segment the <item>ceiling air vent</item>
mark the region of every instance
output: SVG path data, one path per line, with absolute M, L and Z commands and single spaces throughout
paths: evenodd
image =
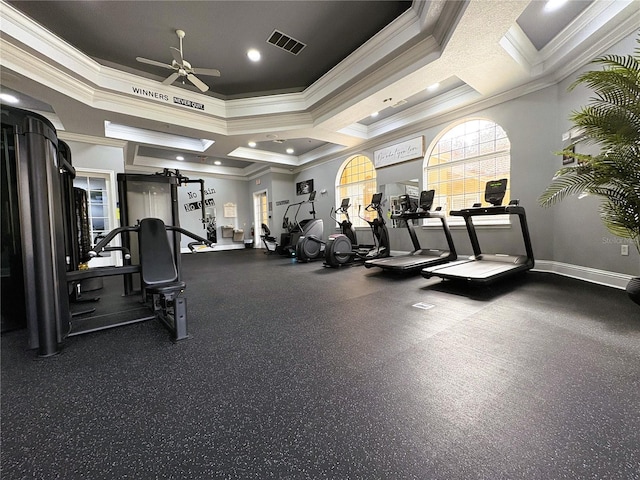
M 277 30 L 274 30 L 270 37 L 267 40 L 267 42 L 277 47 L 296 55 L 306 46 L 304 43 L 300 42 L 285 34 Z

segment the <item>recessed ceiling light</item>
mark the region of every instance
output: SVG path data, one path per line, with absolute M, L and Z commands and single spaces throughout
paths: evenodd
M 219 160 L 215 160 L 214 163 L 214 165 L 220 165 L 223 163 Z
M 251 141 L 249 143 L 248 141 L 248 146 L 252 148 L 255 148 L 257 144 L 255 143 L 257 142 Z
M 286 151 L 287 154 L 292 154 L 294 153 L 294 149 L 292 148 L 287 148 Z
M 247 55 L 250 60 L 254 62 L 258 62 L 261 58 L 261 56 L 260 52 L 256 49 L 251 49 L 247 51 Z
M 431 92 L 432 92 L 438 89 L 440 85 L 439 83 L 435 83 L 427 87 L 427 90 Z
M 545 5 L 544 7 L 544 11 L 549 12 L 556 10 L 563 6 L 567 1 L 568 0 L 548 0 Z
M 1 94 L 0 95 L 0 100 L 4 101 L 5 102 L 14 104 L 19 103 L 19 99 L 16 97 L 12 95 L 4 93 L 3 93 Z
M 370 116 L 374 118 L 378 116 L 379 114 L 379 112 L 375 111 L 377 112 L 373 112 Z
M 176 159 L 180 161 L 184 160 L 184 157 L 180 155 L 175 157 L 177 158 Z

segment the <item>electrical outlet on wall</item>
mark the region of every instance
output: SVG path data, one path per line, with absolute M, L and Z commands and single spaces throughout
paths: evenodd
M 628 256 L 629 254 L 629 249 L 627 244 L 622 244 L 621 247 L 621 255 L 624 256 Z

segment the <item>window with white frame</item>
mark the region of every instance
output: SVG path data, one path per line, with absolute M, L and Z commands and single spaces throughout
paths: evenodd
M 373 163 L 367 156 L 362 155 L 358 155 L 348 159 L 339 170 L 336 181 L 336 202 L 339 205 L 343 198 L 349 198 L 351 207 L 349 211 L 351 221 L 355 227 L 365 227 L 369 225 L 358 216 L 358 208 L 361 215 L 371 221 L 376 217 L 376 212 L 365 212 L 364 208 L 369 204 L 377 188 L 376 173 Z M 337 218 L 341 221 L 345 218 Z
M 510 180 L 510 143 L 506 133 L 501 126 L 488 119 L 470 119 L 451 126 L 442 133 L 433 143 L 425 158 L 424 167 L 424 181 L 425 189 L 435 189 L 434 207 L 441 206 L 443 210 L 448 212 L 470 207 L 475 203 L 487 204 L 484 200 L 484 192 L 487 181 L 505 178 Z M 490 223 L 495 224 L 508 223 L 508 215 L 491 217 L 483 217 L 481 223 Z M 508 204 L 510 197 L 509 182 L 503 204 Z M 461 217 L 450 217 L 451 223 L 463 223 Z

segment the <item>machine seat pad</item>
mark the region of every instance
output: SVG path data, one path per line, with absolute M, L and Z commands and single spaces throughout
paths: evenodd
M 158 284 L 146 287 L 146 292 L 150 294 L 160 294 L 160 295 L 182 291 L 186 287 L 186 283 L 182 281 L 177 282 L 173 282 L 164 284 Z

